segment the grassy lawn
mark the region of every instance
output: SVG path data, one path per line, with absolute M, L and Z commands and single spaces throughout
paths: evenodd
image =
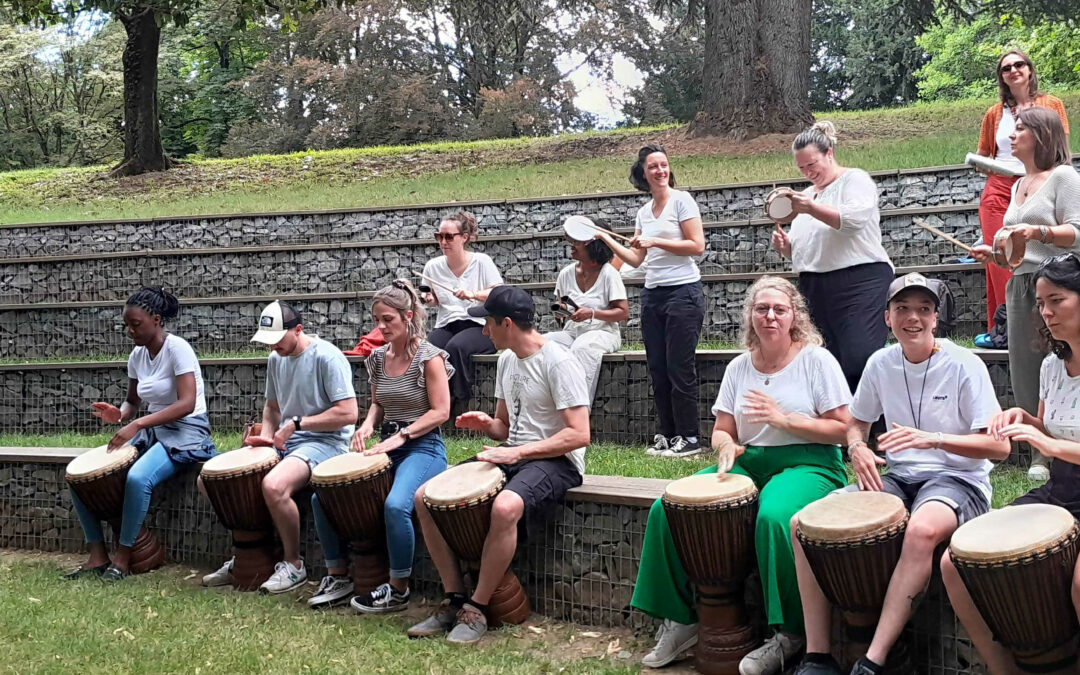
M 539 138 L 325 151 L 225 160 L 196 160 L 168 172 L 118 180 L 103 178 L 103 167 L 34 170 L 0 173 L 0 224 L 70 220 L 321 209 L 529 197 L 628 190 L 627 170 L 636 148 L 645 142 L 662 141 L 668 148 L 681 185 L 690 186 L 798 177 L 789 153 L 790 135 L 771 135 L 739 144 L 723 138 L 693 139 L 671 126 Z M 991 101 L 965 101 L 869 111 L 817 114 L 838 124 L 840 139 L 840 162 L 869 170 L 913 168 L 958 163 L 975 147 L 981 118 Z M 1061 94 L 1068 111 L 1080 111 L 1080 94 Z M 1080 137 L 1072 138 L 1073 150 L 1080 150 Z M 1070 123 L 1080 124 L 1079 112 Z
M 58 571 L 77 565 L 77 557 L 0 553 L 0 670 L 30 673 L 257 673 L 473 673 L 484 674 L 569 673 L 593 675 L 637 672 L 637 655 L 626 648 L 642 646 L 625 631 L 582 629 L 541 619 L 493 632 L 474 648 L 456 648 L 439 639 L 409 641 L 403 630 L 431 610 L 416 605 L 405 614 L 386 618 L 364 617 L 342 610 L 313 613 L 296 593 L 273 597 L 202 589 L 191 569 L 172 566 L 109 587 L 96 580 L 65 582 L 58 579 Z
M 642 446 L 625 446 L 609 444 L 596 444 L 589 447 L 586 456 L 586 470 L 588 474 L 667 479 L 681 478 L 704 468 L 716 461 L 710 452 L 694 458 L 678 459 L 653 458 L 644 454 Z M 104 444 L 112 437 L 110 433 L 94 434 L 65 433 L 45 435 L 0 434 L 0 446 L 29 447 L 92 447 Z M 1026 470 L 1007 464 L 999 464 L 991 474 L 994 507 L 1003 506 L 1032 488 L 1037 484 L 1027 479 Z M 446 438 L 449 463 L 453 464 L 475 455 L 485 442 L 476 437 L 450 436 Z M 217 432 L 211 435 L 219 450 L 235 449 L 240 445 L 240 432 Z M 849 481 L 854 480 L 849 468 Z

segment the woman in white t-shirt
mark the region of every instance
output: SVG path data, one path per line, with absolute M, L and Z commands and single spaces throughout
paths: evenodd
M 776 673 L 802 649 L 804 631 L 802 607 L 797 584 L 790 529 L 791 517 L 804 506 L 846 485 L 846 475 L 839 448 L 851 418 L 848 409 L 852 397 L 837 360 L 821 346 L 823 340 L 811 321 L 803 298 L 789 281 L 765 275 L 749 288 L 743 312 L 743 342 L 747 350 L 727 366 L 713 411 L 716 416 L 711 445 L 718 451 L 718 463 L 698 473 L 738 473 L 750 477 L 760 490 L 755 540 L 767 622 L 776 634 L 745 657 L 740 665 L 740 673 Z M 658 499 L 650 510 L 632 606 L 663 622 L 654 650 L 642 660 L 645 666 L 660 667 L 674 660 L 697 642 L 697 622 L 693 592 L 674 547 L 663 507 Z
M 580 362 L 585 373 L 591 402 L 594 398 L 603 354 L 617 351 L 621 344 L 619 322 L 627 320 L 629 313 L 626 291 L 620 273 L 609 264 L 613 256 L 611 249 L 601 240 L 580 241 L 567 237 L 573 263 L 563 268 L 558 275 L 555 287 L 556 303 L 569 313 L 561 331 L 547 333 L 543 336 L 570 349 L 571 353 Z M 576 310 L 562 301 L 567 296 L 576 306 Z
M 483 334 L 483 320 L 470 317 L 467 312 L 468 308 L 485 301 L 491 288 L 504 282 L 491 258 L 485 254 L 468 251 L 468 245 L 476 240 L 478 231 L 476 219 L 467 212 L 461 211 L 442 219 L 435 237 L 444 255 L 429 261 L 424 267 L 423 276 L 435 282 L 423 297 L 424 304 L 437 308 L 435 327 L 427 338 L 430 343 L 447 352 L 454 373 L 450 381 L 450 391 L 453 399 L 463 402 L 471 398 L 473 373 L 472 357 L 477 354 L 491 354 L 496 351 L 490 339 Z
M 640 296 L 642 333 L 660 429 L 646 453 L 653 455 L 691 456 L 701 452 L 697 407 L 698 385 L 696 366 L 696 350 L 705 313 L 705 299 L 695 258 L 705 252 L 705 241 L 699 208 L 690 193 L 675 189 L 675 178 L 665 150 L 660 145 L 648 145 L 640 149 L 630 173 L 630 182 L 640 191 L 649 192 L 652 198 L 637 212 L 635 235 L 629 246 L 624 246 L 605 233 L 597 234 L 625 264 L 635 267 L 647 263 L 644 286 Z
M 865 171 L 841 166 L 834 155 L 837 138 L 832 122 L 822 121 L 800 133 L 791 147 L 799 170 L 812 184 L 806 189 L 792 194 L 794 218 L 788 233 L 778 225 L 772 236 L 772 245 L 783 257 L 791 259 L 798 278 L 799 289 L 809 304 L 811 315 L 828 348 L 840 363 L 852 392 L 856 389 L 867 359 L 885 344 L 889 332 L 884 320 L 887 290 L 894 277 L 892 264 L 882 244 L 877 186 Z
M 127 364 L 129 382 L 126 400 L 118 408 L 106 402 L 92 402 L 93 415 L 112 425 L 127 421 L 108 442 L 110 451 L 130 443 L 141 455 L 127 474 L 121 526 L 118 537 L 118 546 L 111 560 L 106 549 L 101 524 L 72 491 L 71 498 L 88 542 L 89 560 L 82 566 L 64 577 L 70 580 L 85 576 L 97 576 L 109 581 L 118 581 L 130 573 L 131 552 L 146 515 L 154 487 L 176 474 L 185 465 L 205 461 L 214 455 L 215 447 L 211 440 L 201 369 L 194 351 L 184 339 L 165 331 L 165 321 L 178 315 L 178 299 L 160 287 L 145 287 L 127 299 L 123 317 L 127 333 L 135 345 Z M 148 415 L 136 417 L 143 401 L 148 405 Z
M 1080 261 L 1075 254 L 1061 254 L 1044 262 L 1034 274 L 1035 297 L 1043 323 L 1040 331 L 1050 352 L 1043 360 L 1040 370 L 1038 411 L 1034 415 L 1019 406 L 1000 412 L 991 421 L 987 432 L 997 438 L 1028 443 L 1042 454 L 1054 459 L 1048 481 L 1015 500 L 1011 504 L 1050 504 L 1067 509 L 1075 518 L 1080 518 Z M 1017 672 L 1011 653 L 996 641 L 946 552 L 941 559 L 942 576 L 951 604 L 991 674 Z M 1072 595 L 1074 605 L 1080 605 L 1080 566 L 1074 571 Z

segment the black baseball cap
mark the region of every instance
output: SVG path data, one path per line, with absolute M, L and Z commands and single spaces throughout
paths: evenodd
M 468 308 L 468 315 L 479 318 L 492 316 L 498 319 L 508 318 L 517 323 L 532 323 L 535 312 L 535 307 L 532 297 L 525 291 L 515 286 L 509 285 L 500 285 L 491 290 L 483 306 L 476 306 Z

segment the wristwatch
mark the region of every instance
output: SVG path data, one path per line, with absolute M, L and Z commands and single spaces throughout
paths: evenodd
M 296 431 L 301 430 L 301 416 L 294 416 L 290 419 L 293 423 Z

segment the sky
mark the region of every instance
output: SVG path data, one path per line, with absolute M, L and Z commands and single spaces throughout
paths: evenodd
M 642 74 L 631 61 L 620 55 L 616 55 L 613 60 L 614 81 L 609 81 L 587 68 L 582 68 L 571 74 L 570 78 L 578 93 L 575 99 L 575 104 L 579 109 L 596 115 L 599 127 L 611 127 L 623 119 L 621 108 L 629 91 L 640 86 L 644 80 Z M 560 59 L 559 66 L 564 67 L 563 59 Z

